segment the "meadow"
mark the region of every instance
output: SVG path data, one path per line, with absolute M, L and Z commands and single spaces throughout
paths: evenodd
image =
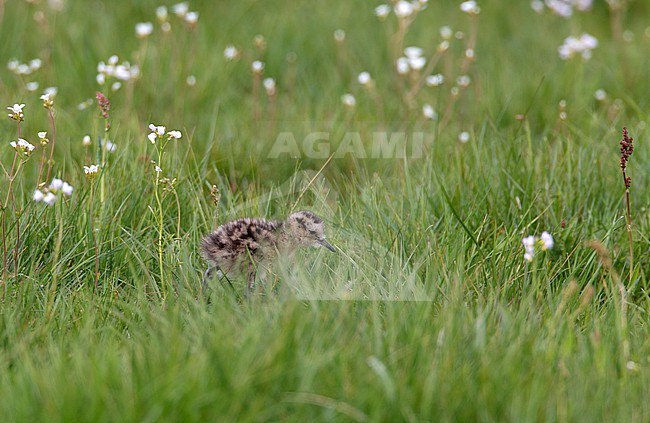
M 0 1 L 0 132 L 2 260 L 0 279 L 0 420 L 9 422 L 208 421 L 650 421 L 650 272 L 650 152 L 646 144 L 649 103 L 650 7 L 642 1 L 576 2 L 395 2 L 280 0 L 171 3 L 52 0 Z M 297 210 L 310 210 L 324 218 L 327 238 L 339 252 L 306 248 L 289 260 L 278 259 L 263 284 L 274 287 L 242 300 L 245 281 L 235 275 L 231 285 L 212 280 L 207 294 L 200 291 L 205 266 L 198 247 L 203 236 L 221 223 L 245 216 L 283 218 Z M 634 140 L 634 152 L 624 156 L 629 187 L 629 226 L 620 146 L 624 126 Z

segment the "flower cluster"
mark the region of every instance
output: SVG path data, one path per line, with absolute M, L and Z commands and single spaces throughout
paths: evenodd
M 263 71 L 265 66 L 264 62 L 257 60 L 251 64 L 251 69 L 254 74 L 261 74 Z
M 194 11 L 189 11 L 189 2 L 182 2 L 172 6 L 172 12 L 178 17 L 184 20 L 187 25 L 192 29 L 197 24 L 199 17 L 199 13 Z M 166 6 L 158 6 L 155 12 L 157 18 L 161 24 L 162 31 L 166 33 L 171 31 L 171 25 L 169 21 L 169 14 Z
M 631 185 L 631 178 L 625 175 L 627 163 L 634 150 L 633 143 L 634 139 L 628 135 L 628 131 L 625 126 L 622 131 L 623 137 L 620 142 L 620 154 L 621 152 L 620 165 L 622 170 L 625 177 L 625 186 L 628 190 Z
M 105 64 L 102 60 L 98 65 L 97 70 L 98 73 L 96 77 L 98 84 L 104 85 L 109 78 L 114 78 L 126 82 L 138 78 L 140 74 L 138 66 L 134 65 L 133 66 L 127 61 L 123 62 L 119 65 L 119 57 L 116 55 L 112 55 Z
M 166 126 L 158 126 L 153 124 L 149 124 L 149 129 L 153 132 L 149 133 L 147 137 L 152 144 L 156 144 L 157 141 L 160 141 L 166 138 L 167 140 L 176 139 L 176 140 L 182 138 L 182 134 L 179 130 L 166 131 Z
M 404 75 L 408 73 L 412 70 L 417 71 L 421 70 L 426 64 L 426 60 L 423 56 L 423 50 L 418 47 L 413 46 L 407 47 L 404 51 L 404 56 L 398 58 L 396 62 L 397 71 L 399 75 Z
M 554 245 L 554 241 L 552 235 L 545 230 L 539 237 L 535 236 L 528 236 L 523 238 L 522 242 L 525 248 L 524 259 L 530 263 L 533 259 L 537 247 L 543 251 L 547 250 L 552 249 Z
M 478 6 L 476 1 L 466 1 L 462 3 L 461 2 L 460 9 L 464 12 L 473 15 L 479 14 L 480 12 L 480 7 Z
M 15 104 L 12 106 L 10 106 L 6 108 L 12 112 L 7 115 L 12 119 L 17 121 L 20 122 L 24 120 L 24 116 L 23 109 L 25 106 L 25 104 Z
M 228 44 L 224 50 L 224 58 L 228 61 L 232 61 L 237 59 L 240 57 L 240 53 L 238 49 L 233 45 Z
M 40 142 L 41 146 L 45 146 L 49 143 L 49 139 L 47 137 L 47 132 L 45 131 L 40 131 L 42 132 L 38 132 L 39 144 Z
M 383 4 L 375 7 L 374 11 L 376 16 L 382 21 L 388 17 L 392 11 L 398 19 L 406 19 L 415 15 L 427 7 L 428 0 L 414 0 L 410 1 L 402 0 L 398 0 L 391 6 L 387 4 Z
M 17 153 L 25 157 L 29 157 L 35 148 L 36 147 L 24 139 L 18 137 L 18 140 L 10 142 L 11 147 L 15 149 Z
M 83 166 L 84 172 L 86 176 L 90 179 L 94 178 L 98 174 L 99 170 L 99 166 L 93 164 L 89 166 Z
M 569 19 L 573 14 L 574 9 L 578 11 L 583 12 L 591 10 L 593 4 L 593 0 L 547 0 L 543 1 L 539 0 L 535 0 L 531 2 L 531 6 L 536 12 L 541 13 L 545 6 L 557 15 Z
M 50 206 L 54 205 L 60 195 L 65 195 L 66 197 L 70 197 L 73 191 L 73 187 L 68 183 L 58 178 L 54 178 L 48 187 L 44 189 L 36 189 L 33 195 L 33 200 L 36 202 L 43 202 Z
M 567 60 L 579 54 L 585 60 L 591 59 L 592 54 L 592 50 L 598 46 L 598 40 L 590 34 L 584 33 L 579 37 L 574 37 L 572 36 L 565 38 L 564 43 L 558 48 L 558 52 L 561 59 Z
M 435 75 L 431 75 L 427 76 L 426 81 L 427 86 L 434 87 L 441 86 L 444 82 L 444 76 L 441 74 L 433 74 Z
M 269 77 L 270 78 L 265 78 L 263 81 L 263 85 L 268 96 L 273 97 L 276 93 L 276 83 L 274 79 Z
M 150 22 L 143 22 L 135 24 L 135 28 L 136 36 L 141 39 L 143 39 L 147 37 L 152 34 L 153 30 L 153 24 Z
M 422 111 L 425 118 L 431 120 L 435 120 L 439 117 L 437 113 L 431 105 L 427 103 L 423 105 Z
M 50 108 L 51 110 L 54 105 L 54 97 L 56 94 L 56 89 L 52 90 L 46 90 L 44 94 L 40 96 L 40 98 L 43 102 L 43 107 L 49 110 Z
M 15 74 L 18 75 L 29 75 L 34 72 L 40 69 L 42 65 L 42 60 L 37 58 L 32 60 L 27 63 L 21 63 L 15 59 L 10 60 L 7 65 L 7 68 Z
M 369 72 L 364 71 L 359 74 L 357 79 L 360 84 L 367 87 L 371 86 L 372 82 L 372 78 Z
M 341 100 L 344 105 L 351 108 L 355 106 L 356 105 L 356 101 L 355 97 L 351 94 L 349 93 L 345 93 L 347 94 L 342 95 Z
M 199 16 L 198 12 L 192 11 L 189 10 L 189 2 L 182 2 L 172 6 L 172 10 L 176 15 L 184 20 L 187 24 L 192 25 L 196 24 L 198 20 Z

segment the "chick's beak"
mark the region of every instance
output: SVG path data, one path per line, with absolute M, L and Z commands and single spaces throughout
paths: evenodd
M 318 242 L 317 243 L 324 247 L 333 252 L 336 252 L 335 248 L 328 242 L 324 239 L 320 239 L 316 241 Z

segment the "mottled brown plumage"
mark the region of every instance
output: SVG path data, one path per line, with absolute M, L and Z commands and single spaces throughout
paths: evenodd
M 246 275 L 248 282 L 247 287 L 248 291 L 252 290 L 257 267 L 261 261 L 270 259 L 278 253 L 290 253 L 298 247 L 322 246 L 334 252 L 335 250 L 325 239 L 323 232 L 323 221 L 316 215 L 308 211 L 301 211 L 290 215 L 286 221 L 246 218 L 229 222 L 219 227 L 203 239 L 201 245 L 201 253 L 205 260 L 209 263 L 209 267 L 204 276 L 203 284 L 204 288 L 215 269 L 219 269 L 223 274 L 234 273 L 241 273 Z

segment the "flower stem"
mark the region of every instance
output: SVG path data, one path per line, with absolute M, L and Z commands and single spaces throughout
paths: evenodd
M 52 281 L 50 289 L 48 304 L 46 310 L 46 316 L 48 319 L 51 317 L 52 309 L 54 305 L 56 295 L 59 269 L 59 259 L 63 237 L 63 230 L 62 207 L 61 201 L 57 201 L 56 205 L 57 213 L 56 219 L 58 227 L 58 233 L 55 245 L 52 269 Z
M 53 156 L 56 140 L 56 128 L 53 110 L 51 106 L 48 109 L 48 113 L 51 127 L 52 135 L 50 152 L 48 162 L 48 166 L 45 180 L 48 181 L 50 177 L 53 164 Z M 40 180 L 41 173 L 39 169 L 39 178 Z
M 628 236 L 629 250 L 629 281 L 631 286 L 633 278 L 633 263 L 634 265 L 633 248 L 632 223 L 631 210 L 630 191 L 627 187 L 625 192 L 626 198 L 626 227 Z M 626 173 L 624 170 L 623 174 L 624 180 L 627 180 Z
M 155 195 L 158 211 L 158 246 L 158 257 L 161 289 L 163 293 L 163 301 L 166 296 L 166 292 L 164 276 L 163 253 L 163 233 L 164 229 L 163 224 L 163 210 L 159 187 L 160 176 L 160 172 L 156 172 L 155 181 Z M 163 145 L 158 150 L 158 166 L 162 166 L 163 152 Z
M 8 266 L 7 268 L 7 259 L 6 230 L 6 214 L 10 199 L 13 199 L 13 183 L 15 178 L 14 173 L 18 155 L 17 151 L 14 155 L 13 162 L 9 173 L 7 176 L 9 183 L 7 194 L 4 202 L 2 205 L 2 214 L 1 218 L 2 234 L 3 258 L 3 279 L 6 279 Z
M 94 200 L 94 184 L 91 180 L 91 186 L 89 208 L 89 217 L 91 233 L 92 242 L 93 242 L 94 255 L 95 269 L 94 286 L 93 293 L 96 293 L 98 287 L 99 275 L 99 260 L 98 247 L 95 233 L 94 222 L 94 206 L 93 208 Z

